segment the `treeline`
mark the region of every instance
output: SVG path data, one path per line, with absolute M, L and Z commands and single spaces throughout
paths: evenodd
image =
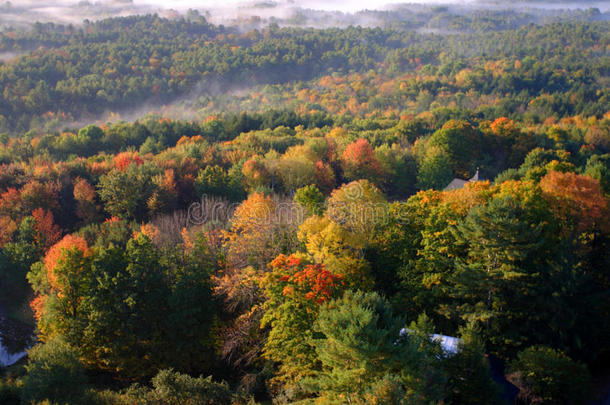
M 135 110 L 143 103 L 158 105 L 168 104 L 180 96 L 197 97 L 203 95 L 212 101 L 225 91 L 261 84 L 274 84 L 314 79 L 329 73 L 367 72 L 372 69 L 393 77 L 407 72 L 428 78 L 422 93 L 421 85 L 404 81 L 401 92 L 407 95 L 414 93 L 433 100 L 440 95 L 453 94 L 473 98 L 474 105 L 491 102 L 490 97 L 504 99 L 505 109 L 514 111 L 516 103 L 524 106 L 542 96 L 541 104 L 560 116 L 581 114 L 602 116 L 608 95 L 603 84 L 607 77 L 608 23 L 566 23 L 527 27 L 494 33 L 439 36 L 389 29 L 372 29 L 356 27 L 322 30 L 269 27 L 243 33 L 229 28 L 212 26 L 203 19 L 169 20 L 153 16 L 106 19 L 77 28 L 39 24 L 22 38 L 7 32 L 0 34 L 0 42 L 5 50 L 43 41 L 40 48 L 0 67 L 0 83 L 4 90 L 0 100 L 0 127 L 4 132 L 19 133 L 35 128 L 57 128 L 61 123 L 86 118 L 94 118 L 107 111 L 120 112 Z M 507 62 L 519 65 L 513 71 L 495 71 L 491 66 Z M 404 103 L 395 106 L 407 112 L 417 112 Z M 371 112 L 383 113 L 383 106 L 372 104 Z

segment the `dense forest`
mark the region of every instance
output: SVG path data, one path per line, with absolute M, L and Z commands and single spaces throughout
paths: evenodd
M 171 16 L 133 15 L 66 25 L 47 21 L 0 29 L 0 54 L 14 54 L 0 66 L 0 348 L 15 353 L 27 348 L 27 358 L 0 370 L 0 404 L 242 404 L 267 403 L 332 404 L 503 404 L 576 404 L 605 399 L 610 391 L 610 28 L 608 12 L 589 10 L 485 9 L 414 5 L 390 11 L 369 11 L 351 14 L 304 10 L 284 18 L 248 18 L 221 26 L 195 11 Z M 313 22 L 332 17 L 334 26 L 312 27 Z M 22 339 L 11 336 L 14 328 L 26 330 Z M 5 13 L 18 13 L 14 6 L 4 4 Z

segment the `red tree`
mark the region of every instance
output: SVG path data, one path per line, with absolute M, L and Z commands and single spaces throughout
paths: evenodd
M 122 171 L 126 170 L 128 166 L 134 163 L 139 165 L 143 163 L 143 161 L 137 153 L 131 152 L 123 152 L 116 155 L 113 160 L 114 166 L 118 169 Z
M 343 276 L 331 272 L 325 269 L 323 265 L 319 264 L 307 264 L 301 259 L 292 255 L 289 256 L 281 255 L 271 262 L 274 272 L 282 273 L 279 279 L 280 285 L 283 286 L 282 295 L 294 299 L 305 298 L 306 300 L 313 301 L 318 304 L 324 303 L 334 296 L 344 285 Z
M 37 208 L 31 213 L 35 220 L 35 228 L 37 236 L 37 242 L 42 246 L 45 251 L 60 240 L 61 236 L 61 228 L 54 223 L 54 218 L 52 213 L 41 208 Z
M 367 179 L 371 181 L 378 180 L 383 171 L 375 155 L 375 153 L 372 147 L 367 140 L 362 138 L 348 145 L 344 151 L 341 158 L 345 177 L 350 180 Z

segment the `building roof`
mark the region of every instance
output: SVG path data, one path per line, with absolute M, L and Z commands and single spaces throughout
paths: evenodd
M 16 353 L 10 353 L 0 342 L 0 366 L 9 366 L 14 364 L 28 354 L 24 351 Z
M 453 356 L 459 352 L 459 345 L 462 339 L 455 337 L 438 334 L 430 334 L 429 337 L 431 341 L 439 343 L 440 346 L 445 356 Z M 414 332 L 413 330 L 408 328 L 403 328 L 400 332 L 400 336 Z
M 444 191 L 448 191 L 460 189 L 464 187 L 467 183 L 472 182 L 479 181 L 479 169 L 477 168 L 475 175 L 471 178 L 467 180 L 460 179 L 458 178 L 454 178 L 444 189 Z
M 444 189 L 444 191 L 449 191 L 463 188 L 465 184 L 469 182 L 470 181 L 460 179 L 458 178 L 454 178 Z
M 479 169 L 477 168 L 475 175 L 470 179 L 469 178 L 469 182 L 479 181 Z
M 437 334 L 432 334 L 430 337 L 431 340 L 439 343 L 443 351 L 447 355 L 456 355 L 459 351 L 459 345 L 462 339 L 455 337 Z

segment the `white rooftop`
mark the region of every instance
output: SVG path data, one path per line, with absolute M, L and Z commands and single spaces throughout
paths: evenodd
M 462 339 L 455 337 L 438 334 L 430 334 L 429 337 L 431 341 L 438 342 L 445 355 L 450 356 L 457 354 L 459 351 L 459 345 Z M 401 336 L 412 332 L 412 330 L 407 328 L 403 328 L 400 332 Z

